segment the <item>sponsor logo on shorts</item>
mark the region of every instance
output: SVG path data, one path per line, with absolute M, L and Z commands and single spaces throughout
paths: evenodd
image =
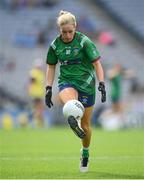
M 88 96 L 82 96 L 82 100 L 83 104 L 87 104 L 88 100 Z

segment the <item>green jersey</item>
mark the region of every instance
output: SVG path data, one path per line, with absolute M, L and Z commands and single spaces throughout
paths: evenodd
M 111 79 L 111 98 L 114 99 L 119 99 L 121 95 L 121 77 L 122 79 L 121 74 L 116 75 L 114 78 Z
M 95 74 L 94 67 L 92 63 L 100 57 L 99 53 L 95 45 L 88 37 L 83 34 L 79 32 L 76 32 L 73 40 L 69 43 L 64 43 L 59 35 L 51 44 L 48 51 L 47 56 L 47 64 L 54 65 L 58 63 L 59 61 L 60 65 L 60 73 L 58 82 L 60 86 L 61 85 L 67 83 L 69 83 L 73 85 L 77 90 L 91 94 L 95 93 Z

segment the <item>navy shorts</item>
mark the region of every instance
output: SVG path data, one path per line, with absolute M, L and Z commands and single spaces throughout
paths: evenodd
M 78 93 L 78 100 L 82 103 L 84 107 L 89 107 L 94 105 L 95 103 L 95 94 L 92 94 L 90 95 L 85 92 L 80 91 L 78 90 L 77 89 L 75 86 L 69 83 L 66 83 L 62 84 L 58 86 L 59 88 L 59 92 L 66 88 L 71 87 L 72 87 L 77 90 L 77 91 Z

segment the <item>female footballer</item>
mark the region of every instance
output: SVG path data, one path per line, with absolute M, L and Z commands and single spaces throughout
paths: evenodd
M 95 71 L 99 81 L 99 85 L 98 90 L 101 91 L 101 101 L 104 102 L 106 101 L 106 95 L 104 79 L 104 74 L 102 66 L 100 62 L 100 55 L 94 43 L 85 35 L 75 30 L 77 25 L 75 16 L 71 13 L 66 11 L 60 11 L 59 16 L 57 19 L 57 24 L 59 28 L 60 34 L 51 44 L 48 50 L 47 57 L 46 90 L 46 94 L 45 99 L 46 104 L 50 109 L 53 104 L 51 99 L 52 97 L 52 87 L 54 79 L 55 73 L 55 68 L 57 63 L 61 64 L 60 65 L 60 72 L 58 80 L 59 90 L 59 96 L 63 103 L 66 104 L 72 100 L 76 100 L 81 103 L 84 109 L 83 115 L 80 126 L 76 119 L 74 114 L 69 114 L 68 118 L 68 122 L 71 128 L 78 137 L 82 139 L 81 159 L 80 166 L 80 171 L 84 172 L 88 171 L 89 153 L 89 149 L 91 138 L 91 131 L 90 122 L 93 109 L 93 106 L 95 102 Z M 71 107 L 74 111 L 75 106 Z

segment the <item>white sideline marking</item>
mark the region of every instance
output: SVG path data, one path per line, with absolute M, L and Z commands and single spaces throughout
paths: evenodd
M 32 161 L 30 160 L 37 161 L 41 161 L 56 160 L 54 159 L 59 160 L 67 160 L 65 161 L 69 160 L 67 161 L 72 160 L 76 160 L 80 158 L 81 157 L 1 157 L 0 155 L 0 160 L 5 161 Z M 137 159 L 144 159 L 144 156 L 100 156 L 98 157 L 90 157 L 90 160 L 122 160 Z

